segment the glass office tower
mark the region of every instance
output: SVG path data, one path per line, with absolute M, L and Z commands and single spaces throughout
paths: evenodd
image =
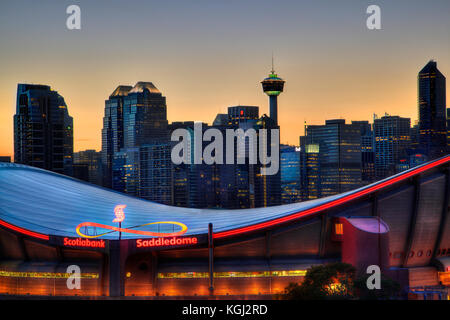
M 301 173 L 300 164 L 300 147 L 285 145 L 280 145 L 280 159 L 281 181 L 281 199 L 283 204 L 295 203 L 301 201 L 301 182 L 300 171 Z
M 157 88 L 150 82 L 138 82 L 134 87 L 119 85 L 105 102 L 105 113 L 103 121 L 102 140 L 102 160 L 104 171 L 104 187 L 113 187 L 113 160 L 115 154 L 121 152 L 124 147 L 127 150 L 147 144 L 160 143 L 168 143 L 167 124 L 167 114 L 165 98 Z M 118 155 L 117 160 L 123 158 L 123 155 Z M 117 180 L 117 171 L 116 169 L 115 178 Z
M 430 160 L 443 156 L 447 153 L 446 110 L 446 78 L 437 68 L 437 62 L 431 61 L 418 73 L 418 107 L 419 129 L 419 146 L 424 152 Z
M 123 148 L 124 141 L 123 132 L 123 109 L 124 99 L 132 88 L 131 86 L 127 86 L 119 85 L 105 102 L 105 109 L 103 121 L 102 138 L 102 155 L 103 177 L 103 186 L 111 188 L 112 186 L 112 165 L 114 153 L 119 152 L 121 148 Z
M 400 159 L 407 156 L 407 152 L 411 145 L 410 124 L 410 119 L 397 116 L 389 116 L 387 115 L 375 120 L 374 121 L 375 153 L 375 171 L 377 179 L 382 179 L 393 174 L 397 173 L 396 167 Z
M 73 121 L 68 112 L 67 106 L 63 97 L 46 85 L 18 84 L 17 95 L 16 113 L 14 116 L 14 152 L 15 162 L 37 167 L 68 175 L 73 175 Z
M 359 124 L 346 124 L 344 120 L 339 119 L 335 120 L 326 120 L 326 125 L 311 125 L 306 127 L 306 144 L 313 145 L 318 145 L 320 151 L 319 155 L 320 177 L 320 196 L 323 197 L 348 191 L 360 187 L 362 183 L 362 179 L 361 170 L 362 166 L 361 147 L 361 129 Z
M 144 144 L 159 142 L 167 142 L 168 135 L 167 130 L 168 123 L 167 118 L 166 98 L 161 93 L 151 82 L 138 82 L 128 93 L 124 98 L 123 117 L 124 139 L 124 147 L 127 148 L 137 147 Z

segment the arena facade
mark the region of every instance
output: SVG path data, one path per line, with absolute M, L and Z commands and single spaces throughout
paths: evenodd
M 316 200 L 282 206 L 236 210 L 193 209 L 167 206 L 139 199 L 82 182 L 62 175 L 23 165 L 0 163 L 0 294 L 16 295 L 73 296 L 141 296 L 264 295 L 282 292 L 290 282 L 301 282 L 309 266 L 338 261 L 352 263 L 361 274 L 371 264 L 380 265 L 383 272 L 400 281 L 404 287 L 450 285 L 450 219 L 449 215 L 450 155 L 378 182 L 350 192 Z M 81 289 L 70 290 L 66 285 L 69 265 L 78 265 L 81 270 Z

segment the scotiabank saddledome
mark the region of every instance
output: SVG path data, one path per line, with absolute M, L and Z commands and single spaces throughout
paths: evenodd
M 291 282 L 300 282 L 309 266 L 336 261 L 348 262 L 356 266 L 359 272 L 365 272 L 367 265 L 376 264 L 405 286 L 450 285 L 450 260 L 449 173 L 450 155 L 375 183 L 350 192 L 316 200 L 282 206 L 252 209 L 231 210 L 192 209 L 167 206 L 131 197 L 44 170 L 16 164 L 0 163 L 0 294 L 23 295 L 37 295 L 140 296 L 248 295 L 271 294 L 282 291 Z M 66 268 L 75 264 L 81 268 L 81 290 L 69 290 L 66 284 L 69 274 Z

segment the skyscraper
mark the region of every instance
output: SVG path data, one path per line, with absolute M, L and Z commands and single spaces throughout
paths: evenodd
M 46 85 L 18 84 L 17 95 L 16 113 L 14 116 L 14 152 L 15 162 L 42 168 L 66 175 L 72 175 L 73 155 L 73 119 L 69 115 L 67 107 L 63 97 Z
M 437 63 L 432 60 L 418 73 L 418 107 L 419 129 L 420 136 L 419 139 L 419 146 L 424 152 L 430 160 L 445 155 L 447 151 L 446 124 L 446 78 L 437 68 Z
M 301 200 L 304 201 L 320 198 L 321 187 L 320 178 L 320 164 L 319 162 L 320 148 L 318 144 L 306 144 L 306 137 L 300 137 L 300 167 L 301 189 Z
M 250 177 L 254 176 L 254 189 L 255 207 L 264 207 L 280 205 L 281 203 L 281 175 L 279 169 L 275 174 L 269 175 L 264 175 L 260 173 L 262 168 L 266 168 L 269 166 L 262 164 L 267 161 L 259 156 L 258 164 L 252 167 L 254 172 L 249 174 Z M 258 148 L 258 152 L 261 152 L 261 146 L 263 149 L 263 154 L 271 155 L 272 159 L 274 159 L 274 152 L 278 152 L 278 156 L 277 160 L 279 163 L 280 156 L 279 145 L 279 139 L 274 143 L 278 143 L 276 147 L 272 142 L 272 136 L 279 127 L 273 119 L 265 114 L 259 118 L 254 127 L 257 133 Z M 267 130 L 267 139 L 266 143 L 262 142 L 261 130 Z
M 335 120 L 326 120 L 325 125 L 310 125 L 306 127 L 306 144 L 319 146 L 320 187 L 320 196 L 323 197 L 348 191 L 360 187 L 362 183 L 361 169 L 362 165 L 361 148 L 361 129 L 359 124 L 346 124 L 344 120 L 339 119 Z
M 241 123 L 245 123 L 253 120 L 257 120 L 259 117 L 259 107 L 257 106 L 244 106 L 238 105 L 240 106 L 232 106 L 228 107 L 228 120 L 230 125 L 237 125 L 237 126 Z
M 189 149 L 191 156 L 191 162 L 186 164 L 183 163 L 176 165 L 172 163 L 173 177 L 173 203 L 177 206 L 196 208 L 209 208 L 214 207 L 219 204 L 216 195 L 216 187 L 215 176 L 217 165 L 215 164 L 209 165 L 204 163 L 194 164 L 194 157 L 196 145 L 194 141 L 194 127 L 195 123 L 192 121 L 185 122 L 173 122 L 168 127 L 170 132 L 179 129 L 184 129 L 188 131 L 190 136 Z M 206 123 L 202 123 L 202 134 L 209 128 Z M 208 143 L 204 141 L 199 147 L 203 149 Z M 169 152 L 169 162 L 170 160 L 170 150 Z
M 360 125 L 361 133 L 361 141 L 362 173 L 362 180 L 363 184 L 368 184 L 372 183 L 375 179 L 375 162 L 374 141 L 373 132 L 371 124 L 367 121 L 352 121 L 352 124 Z
M 164 204 L 171 205 L 173 202 L 172 166 L 171 155 L 171 145 L 168 143 L 156 143 L 143 145 L 139 147 L 139 189 L 138 196 L 142 198 Z
M 105 109 L 103 121 L 102 138 L 102 155 L 103 177 L 103 186 L 111 188 L 112 186 L 112 165 L 114 153 L 120 151 L 124 144 L 123 127 L 123 111 L 124 99 L 132 88 L 131 86 L 127 86 L 119 85 L 113 92 L 105 102 Z
M 266 93 L 269 97 L 270 113 L 270 117 L 274 122 L 277 127 L 278 125 L 278 108 L 277 99 L 279 94 L 283 92 L 284 86 L 285 81 L 277 76 L 274 71 L 273 62 L 272 58 L 272 68 L 271 72 L 268 77 L 264 79 L 261 83 L 263 88 L 264 93 Z
M 139 195 L 139 185 L 140 157 L 139 148 L 122 148 L 120 152 L 115 152 L 112 159 L 112 189 L 121 192 L 138 197 Z
M 398 165 L 400 158 L 406 157 L 411 144 L 410 127 L 410 119 L 397 116 L 391 116 L 387 115 L 374 120 L 375 168 L 375 172 L 377 179 L 382 179 L 393 174 L 397 173 L 396 165 Z
M 280 147 L 280 159 L 281 181 L 281 200 L 283 204 L 295 203 L 301 201 L 301 179 L 300 174 L 301 170 L 300 163 L 300 148 L 296 146 L 282 145 Z
M 159 142 L 167 142 L 168 138 L 167 125 L 168 125 L 167 116 L 166 98 L 161 93 L 151 82 L 138 82 L 128 93 L 124 100 L 123 113 L 124 147 L 127 148 L 137 147 L 144 144 Z
M 150 82 L 138 82 L 134 87 L 121 85 L 116 88 L 105 103 L 105 113 L 103 121 L 102 140 L 102 161 L 104 169 L 104 186 L 108 187 L 112 187 L 112 182 L 113 176 L 112 171 L 114 154 L 120 152 L 122 148 L 131 149 L 145 144 L 162 143 L 168 143 L 167 124 L 167 112 L 165 98 L 157 88 Z M 119 155 L 118 159 L 123 159 L 123 155 Z M 116 180 L 118 174 L 116 169 Z

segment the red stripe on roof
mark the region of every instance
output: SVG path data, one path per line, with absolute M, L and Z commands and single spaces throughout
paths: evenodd
M 0 225 L 1 225 L 7 228 L 26 235 L 44 240 L 49 240 L 49 236 L 47 235 L 42 234 L 27 230 L 28 229 L 21 228 L 14 225 L 8 223 L 2 220 L 0 220 Z
M 450 154 L 448 156 L 425 165 L 380 183 L 368 188 L 346 196 L 315 207 L 286 216 L 248 226 L 212 234 L 214 239 L 217 239 L 232 236 L 263 229 L 287 222 L 302 218 L 307 216 L 310 217 L 324 210 L 329 209 L 356 199 L 409 178 L 416 175 L 450 161 Z

